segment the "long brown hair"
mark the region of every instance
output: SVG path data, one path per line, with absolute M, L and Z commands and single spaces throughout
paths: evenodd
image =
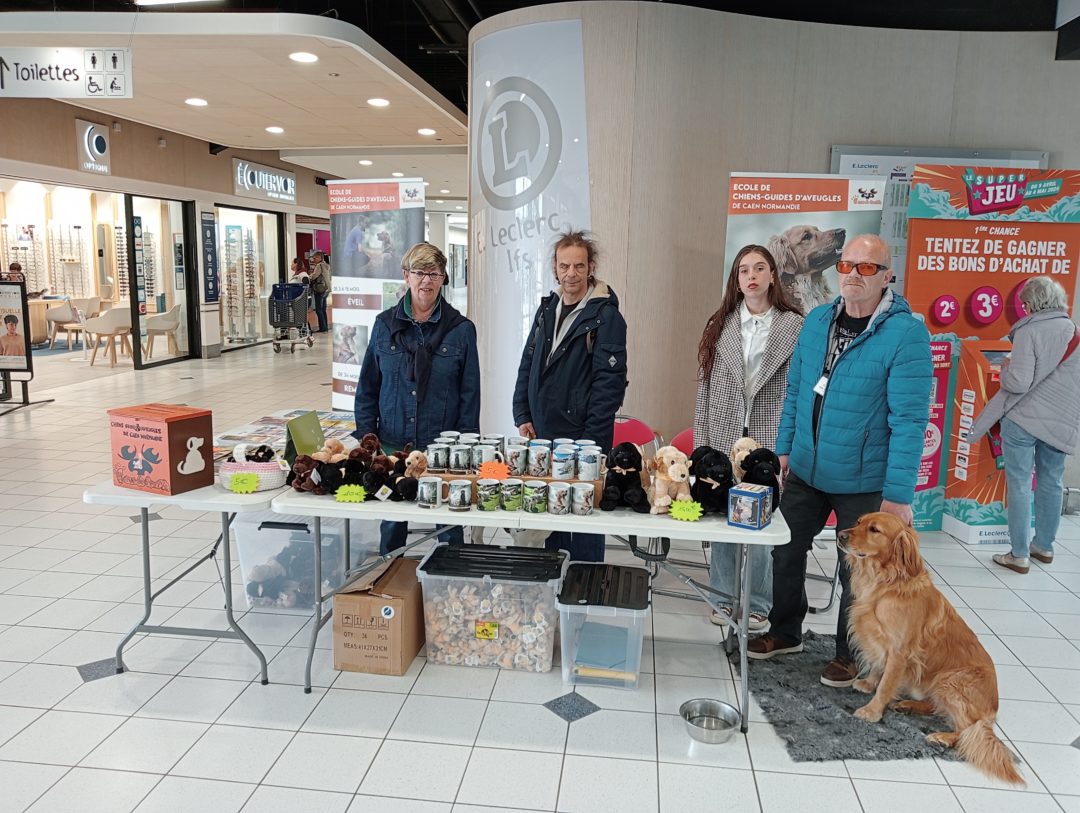
M 779 278 L 776 261 L 772 254 L 764 246 L 752 244 L 743 247 L 736 255 L 726 284 L 723 298 L 719 309 L 709 318 L 701 338 L 698 349 L 699 373 L 703 381 L 710 376 L 714 360 L 716 344 L 728 316 L 739 308 L 744 298 L 739 285 L 739 266 L 743 258 L 750 253 L 757 253 L 764 257 L 772 273 L 772 282 L 768 291 L 768 299 L 771 306 L 781 312 L 793 312 L 801 315 L 801 311 L 790 299 Z

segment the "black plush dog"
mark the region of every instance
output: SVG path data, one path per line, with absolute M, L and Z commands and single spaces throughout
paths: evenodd
M 772 510 L 777 510 L 780 506 L 780 498 L 779 477 L 781 470 L 780 460 L 773 451 L 763 448 L 759 448 L 750 452 L 745 458 L 742 465 L 746 473 L 742 481 L 744 483 L 768 486 L 772 493 Z
M 642 481 L 643 460 L 640 452 L 634 444 L 624 441 L 613 448 L 607 459 L 607 467 L 602 498 L 599 506 L 601 510 L 610 511 L 621 506 L 627 506 L 639 513 L 649 513 L 650 506 Z
M 704 513 L 727 513 L 729 488 L 734 485 L 733 469 L 727 454 L 703 444 L 694 450 L 690 459 L 690 473 L 696 478 L 691 486 L 691 497 L 702 506 Z

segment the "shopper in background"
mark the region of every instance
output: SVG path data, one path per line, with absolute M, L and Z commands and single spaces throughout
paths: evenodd
M 774 448 L 784 400 L 791 357 L 803 323 L 802 314 L 790 300 L 779 279 L 775 259 L 765 247 L 748 244 L 736 254 L 720 306 L 707 323 L 698 347 L 699 375 L 694 417 L 694 447 L 707 445 L 728 454 L 738 438 L 748 436 L 769 449 Z M 772 562 L 770 548 L 750 545 L 751 584 L 750 597 L 750 629 L 759 630 L 766 626 L 772 602 Z M 710 580 L 712 587 L 730 596 L 735 596 L 738 545 L 711 543 Z M 709 614 L 713 624 L 726 625 L 734 615 L 731 604 Z
M 1053 547 L 1060 521 L 1065 457 L 1076 452 L 1080 437 L 1080 353 L 1074 353 L 1080 343 L 1080 331 L 1068 315 L 1066 290 L 1048 276 L 1030 278 L 1018 296 L 1027 314 L 1014 325 L 1008 336 L 1013 342 L 1011 354 L 1001 367 L 999 390 L 977 418 L 969 434 L 969 442 L 975 444 L 987 431 L 996 436 L 999 422 L 1007 487 L 1007 508 L 1011 551 L 991 557 L 997 565 L 1025 574 L 1030 568 L 1029 556 L 1047 565 L 1053 561 Z M 1030 498 L 1033 468 L 1035 473 L 1035 529 L 1032 541 Z
M 479 432 L 480 376 L 475 325 L 441 297 L 441 290 L 446 281 L 446 257 L 435 245 L 420 242 L 408 250 L 402 261 L 402 270 L 409 292 L 394 306 L 377 315 L 361 368 L 355 399 L 356 438 L 375 432 L 386 449 L 400 450 L 407 443 L 423 451 L 442 431 Z M 404 546 L 407 534 L 406 522 L 382 522 L 381 555 Z M 441 541 L 453 544 L 464 543 L 460 526 L 438 535 Z
M 612 447 L 615 414 L 622 403 L 627 385 L 626 324 L 618 309 L 618 299 L 608 285 L 596 277 L 596 243 L 583 232 L 565 232 L 554 245 L 552 264 L 557 287 L 539 305 L 520 363 L 513 401 L 514 419 L 521 436 L 551 439 L 562 437 L 592 439 L 606 451 Z M 568 550 L 573 561 L 604 561 L 604 535 L 556 532 L 547 537 L 546 548 Z
M 848 242 L 836 267 L 840 278 L 840 297 L 808 313 L 792 359 L 776 446 L 786 483 L 782 509 L 790 530 L 791 542 L 773 549 L 773 607 L 770 613 L 770 632 L 749 642 L 748 657 L 760 659 L 802 651 L 802 626 L 808 607 L 805 585 L 808 552 L 831 512 L 836 512 L 838 529 L 851 528 L 864 513 L 882 510 L 912 524 L 912 503 L 927 421 L 932 369 L 928 331 L 901 296 L 887 289 L 892 277 L 890 248 L 878 235 L 861 235 Z M 831 687 L 850 687 L 858 673 L 848 644 L 848 615 L 851 602 L 850 574 L 842 555 L 840 561 L 841 598 L 837 626 L 835 658 L 826 665 L 820 682 Z
M 309 276 L 315 300 L 315 307 L 318 323 L 318 332 L 323 333 L 328 332 L 327 307 L 327 299 L 330 291 L 331 273 L 330 267 L 321 251 L 315 251 L 312 257 L 312 264 Z
M 25 279 L 22 273 L 22 267 L 20 263 L 16 262 L 11 262 L 6 272 L 0 272 L 0 280 L 12 282 L 24 282 Z
M 291 283 L 301 283 L 305 284 L 309 282 L 309 276 L 306 265 L 303 259 L 298 257 L 293 260 L 290 265 L 290 276 L 288 281 Z

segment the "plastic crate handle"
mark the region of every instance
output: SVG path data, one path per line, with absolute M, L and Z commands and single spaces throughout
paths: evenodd
M 632 552 L 635 556 L 646 561 L 657 562 L 662 562 L 666 560 L 670 551 L 670 539 L 665 537 L 661 537 L 661 553 L 648 553 L 639 549 L 636 535 L 629 535 L 628 542 Z
M 258 530 L 270 529 L 277 530 L 292 530 L 299 531 L 310 534 L 311 532 L 309 526 L 303 523 L 293 523 L 274 521 L 267 521 L 259 523 Z

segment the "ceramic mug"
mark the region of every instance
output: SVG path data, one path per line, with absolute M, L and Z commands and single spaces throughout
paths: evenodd
M 427 448 L 428 468 L 432 471 L 445 471 L 449 464 L 449 456 L 450 446 L 442 443 L 432 443 Z
M 479 441 L 481 437 L 479 433 L 462 433 L 458 438 L 458 442 L 475 441 Z
M 534 438 L 528 441 L 528 446 L 542 446 L 550 448 L 552 447 L 552 441 L 546 439 L 538 438 Z
M 477 500 L 477 508 L 481 511 L 495 511 L 500 509 L 501 505 L 501 486 L 500 481 L 493 479 L 481 479 L 476 482 Z
M 534 477 L 543 476 L 548 476 L 550 469 L 551 455 L 551 451 L 550 447 L 541 445 L 529 445 L 527 456 L 528 460 L 527 465 L 527 474 Z
M 570 480 L 574 478 L 576 469 L 575 454 L 575 450 L 571 447 L 563 445 L 556 448 L 552 454 L 551 463 L 551 478 L 558 480 Z
M 521 510 L 523 499 L 523 483 L 521 479 L 512 478 L 502 481 L 501 487 L 502 509 L 509 511 L 516 511 Z
M 597 445 L 593 439 L 577 439 L 572 442 L 580 449 Z
M 570 484 L 565 482 L 553 482 L 548 484 L 548 513 L 559 515 L 566 515 L 570 513 L 571 505 L 571 493 Z
M 525 512 L 537 514 L 547 512 L 548 502 L 548 484 L 540 480 L 530 480 L 523 483 L 523 490 L 522 507 Z
M 580 481 L 594 481 L 599 479 L 600 475 L 600 463 L 601 457 L 600 452 L 593 447 L 592 449 L 581 449 L 577 454 L 577 476 Z
M 457 444 L 450 447 L 449 452 L 449 470 L 454 473 L 467 473 L 471 466 L 471 447 L 467 445 Z
M 574 446 L 575 442 L 572 438 L 557 438 L 552 441 L 554 447 L 557 448 L 560 446 Z
M 526 474 L 528 448 L 523 445 L 512 445 L 507 447 L 506 454 L 506 462 L 509 467 L 512 476 L 522 476 Z
M 443 441 L 449 443 L 457 440 L 461 437 L 461 433 L 452 430 L 448 430 L 440 433 L 440 439 L 447 439 Z
M 442 479 L 436 476 L 425 476 L 420 478 L 419 477 L 416 504 L 422 508 L 437 508 L 443 498 Z
M 571 485 L 572 498 L 571 496 L 572 509 L 572 513 L 576 515 L 583 516 L 591 515 L 593 513 L 594 491 L 594 484 L 586 482 L 578 482 Z
M 529 446 L 529 439 L 522 436 L 511 436 L 506 439 L 507 447 L 518 445 L 521 446 Z
M 495 447 L 501 452 L 505 452 L 506 440 L 505 434 L 491 433 L 482 435 L 481 441 L 485 445 L 490 445 Z
M 472 468 L 478 470 L 483 463 L 495 461 L 498 462 L 505 462 L 502 453 L 495 446 L 484 444 L 472 446 Z
M 462 479 L 449 481 L 449 494 L 447 500 L 449 510 L 454 511 L 467 511 L 471 509 L 472 503 L 472 484 L 471 480 Z

